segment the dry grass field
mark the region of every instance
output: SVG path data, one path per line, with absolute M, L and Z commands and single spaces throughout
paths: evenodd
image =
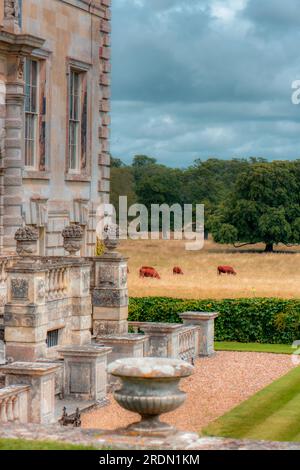
M 207 241 L 203 250 L 194 252 L 185 250 L 185 241 L 145 240 L 126 240 L 121 243 L 120 251 L 129 258 L 129 288 L 130 296 L 142 297 L 147 296 L 164 296 L 195 299 L 202 298 L 216 298 L 214 299 L 245 297 L 274 297 L 291 298 L 300 297 L 300 247 L 289 248 L 282 246 L 275 247 L 277 252 L 269 254 L 263 253 L 263 245 L 252 246 L 237 250 L 230 246 L 223 246 Z M 139 268 L 144 265 L 153 266 L 158 270 L 162 279 L 139 279 Z M 234 267 L 238 274 L 237 276 L 217 276 L 217 265 L 230 265 Z M 174 276 L 172 271 L 174 266 L 179 266 L 184 270 L 185 276 Z

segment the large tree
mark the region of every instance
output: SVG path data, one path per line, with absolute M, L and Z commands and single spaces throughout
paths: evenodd
M 230 195 L 226 198 L 213 216 L 209 219 L 209 225 L 215 241 L 219 243 L 239 244 L 253 244 L 261 242 L 265 243 L 267 252 L 273 251 L 274 245 L 279 243 L 290 244 L 298 244 L 300 240 L 300 162 L 284 162 L 258 163 L 254 160 L 238 178 Z

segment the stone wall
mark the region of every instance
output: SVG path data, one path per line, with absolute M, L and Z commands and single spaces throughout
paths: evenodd
M 17 90 L 19 94 L 18 101 L 15 92 L 13 102 L 8 102 L 8 92 L 7 88 L 9 63 L 6 52 L 2 56 L 0 47 L 0 164 L 0 195 L 0 244 L 6 253 L 14 250 L 13 234 L 25 219 L 26 224 L 38 227 L 40 232 L 40 255 L 64 255 L 63 242 L 61 231 L 68 223 L 78 223 L 84 228 L 85 238 L 81 255 L 93 255 L 95 246 L 96 212 L 100 202 L 108 202 L 109 194 L 109 143 L 110 61 L 110 0 L 27 0 L 22 2 L 22 16 L 21 33 L 44 39 L 44 44 L 30 52 L 24 52 L 24 56 L 30 54 L 40 61 L 43 95 L 41 103 L 45 125 L 42 162 L 35 171 L 24 170 L 24 152 L 23 131 L 24 121 L 22 89 Z M 67 170 L 68 86 L 70 67 L 83 71 L 86 77 L 87 94 L 86 105 L 86 149 L 79 173 L 72 174 Z M 10 105 L 12 119 L 18 118 L 17 127 L 18 131 L 14 130 L 14 136 L 19 141 L 8 145 L 7 124 L 4 118 Z M 1 0 L 0 20 L 8 30 L 7 24 L 3 18 L 3 0 Z M 20 87 L 24 81 L 24 76 L 20 73 L 19 77 Z M 2 146 L 6 152 L 5 159 L 1 153 Z M 4 161 L 9 159 L 9 167 Z

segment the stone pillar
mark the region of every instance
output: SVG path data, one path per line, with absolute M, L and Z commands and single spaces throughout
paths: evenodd
M 153 357 L 168 358 L 178 358 L 180 354 L 179 347 L 179 333 L 182 328 L 182 324 L 155 323 L 145 323 L 140 328 L 149 338 L 149 356 Z
M 109 114 L 110 110 L 110 87 L 111 81 L 110 77 L 111 65 L 111 50 L 110 46 L 111 18 L 111 12 L 110 8 L 111 4 L 111 0 L 100 0 L 100 7 L 103 13 L 100 24 L 100 35 L 99 54 L 100 68 L 99 81 L 101 97 L 100 106 L 99 146 L 99 179 L 98 188 L 102 204 L 103 203 L 109 203 L 110 183 L 110 162 L 109 143 L 110 131 L 109 127 L 110 123 L 110 118 Z
M 93 312 L 93 331 L 95 335 L 99 336 L 116 334 L 117 335 L 127 334 L 128 330 L 128 297 L 127 274 L 127 260 L 119 254 L 115 252 L 109 252 L 98 258 L 94 258 L 95 268 L 95 287 L 92 294 Z
M 215 355 L 214 344 L 214 323 L 219 314 L 215 312 L 214 313 L 206 312 L 185 312 L 179 315 L 183 321 L 185 325 L 193 325 L 199 327 L 199 347 L 200 357 L 209 357 Z
M 55 422 L 55 374 L 58 367 L 54 365 L 37 363 L 31 363 L 17 362 L 0 369 L 6 378 L 5 382 L 6 386 L 17 385 L 30 385 L 29 414 L 29 422 L 37 424 L 50 424 Z
M 64 360 L 65 368 L 64 397 L 68 399 L 75 399 L 89 401 L 96 401 L 102 403 L 106 403 L 107 381 L 107 356 L 111 353 L 112 349 L 93 345 L 77 347 L 70 346 L 60 349 L 59 352 Z
M 28 257 L 21 260 L 12 267 L 8 269 L 8 303 L 5 305 L 4 318 L 6 349 L 7 358 L 13 359 L 15 361 L 34 361 L 47 356 L 47 348 L 46 341 L 47 335 L 48 317 L 46 309 L 46 278 L 47 268 L 33 259 Z
M 72 344 L 80 346 L 82 345 L 91 343 L 92 317 L 92 309 L 90 287 L 90 274 L 91 268 L 90 263 L 75 259 L 70 270 L 70 278 L 69 282 L 70 294 L 73 303 L 72 308 L 72 333 L 71 340 Z
M 148 355 L 148 343 L 149 339 L 147 335 L 137 334 L 128 334 L 124 335 L 119 335 L 103 336 L 97 337 L 96 342 L 106 347 L 112 348 L 112 352 L 109 357 L 108 360 L 109 363 L 114 361 L 120 358 L 125 358 L 132 357 L 139 358 L 144 357 Z
M 4 207 L 3 224 L 4 228 L 3 241 L 3 245 L 4 253 L 9 253 L 15 250 L 15 244 L 14 235 L 17 229 L 23 225 L 22 210 L 23 198 L 22 175 L 23 162 L 22 159 L 22 149 L 23 143 L 22 138 L 24 103 L 24 56 L 9 54 L 7 61 L 8 79 L 6 85 L 6 122 L 5 126 L 6 132 L 4 165 L 5 169 L 4 178 Z

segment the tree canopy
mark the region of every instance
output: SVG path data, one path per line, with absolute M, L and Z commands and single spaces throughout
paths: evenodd
M 262 158 L 222 160 L 211 158 L 205 161 L 199 159 L 187 168 L 171 168 L 158 163 L 156 159 L 145 155 L 138 155 L 134 157 L 132 165 L 126 165 L 119 159 L 112 159 L 112 183 L 111 200 L 117 209 L 119 195 L 127 195 L 129 205 L 137 202 L 145 205 L 149 209 L 152 204 L 204 204 L 206 212 L 206 227 L 212 234 L 216 242 L 237 245 L 265 242 L 267 250 L 271 251 L 276 243 L 298 244 L 300 239 L 300 160 L 292 161 L 269 162 Z

